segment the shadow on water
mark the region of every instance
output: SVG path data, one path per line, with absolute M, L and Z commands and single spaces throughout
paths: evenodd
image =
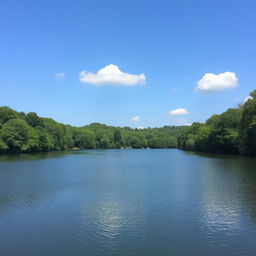
M 49 152 L 31 153 L 27 153 L 7 154 L 0 154 L 0 161 L 27 161 L 40 160 L 54 158 L 60 158 L 64 157 L 68 155 L 79 155 L 98 154 L 103 154 L 99 152 L 90 151 L 86 151 L 82 150 L 80 151 L 61 151 Z
M 69 152 L 45 152 L 41 153 L 28 153 L 10 154 L 6 154 L 0 155 L 0 161 L 21 161 L 25 160 L 26 161 L 39 160 L 51 158 L 56 158 L 63 157 Z
M 220 154 L 216 154 L 204 152 L 192 151 L 182 151 L 184 152 L 188 155 L 192 156 L 196 156 L 205 158 L 209 158 L 224 159 L 235 159 L 239 158 L 254 159 L 252 158 L 239 155 Z
M 114 153 L 121 153 L 125 151 L 126 150 L 131 151 L 135 150 L 137 153 L 140 149 L 132 149 L 134 150 L 128 149 L 123 150 L 117 149 L 84 149 L 86 150 L 82 150 L 72 151 L 73 150 L 65 151 L 59 151 L 45 152 L 25 153 L 2 154 L 0 154 L 0 162 L 3 161 L 8 161 L 6 162 L 15 161 L 29 161 L 38 160 L 58 158 L 66 157 L 68 155 L 105 155 L 109 153 L 109 152 Z

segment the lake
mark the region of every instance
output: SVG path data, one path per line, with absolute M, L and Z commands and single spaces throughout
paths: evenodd
M 131 150 L 91 150 L 72 152 L 59 152 L 35 154 L 7 155 L 0 156 L 0 256 L 80 256 L 84 255 L 153 256 L 179 256 L 255 255 L 256 251 L 256 159 L 236 156 L 211 155 L 180 151 L 175 149 Z

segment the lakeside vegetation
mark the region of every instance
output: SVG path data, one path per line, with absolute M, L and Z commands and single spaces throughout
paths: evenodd
M 81 149 L 104 149 L 119 148 L 123 147 L 127 148 L 173 148 L 177 147 L 177 138 L 181 132 L 186 127 L 170 126 L 166 126 L 159 128 L 133 129 L 128 127 L 115 127 L 97 123 L 93 123 L 89 125 L 81 127 L 74 127 L 69 125 L 65 125 L 57 122 L 52 119 L 39 117 L 36 113 L 32 112 L 26 114 L 23 112 L 18 112 L 8 107 L 0 107 L 0 153 L 36 152 L 58 151 L 72 149 L 76 148 Z
M 133 129 L 129 127 L 115 127 L 97 123 L 93 123 L 89 125 L 81 127 L 76 127 L 59 123 L 49 118 L 39 117 L 36 113 L 32 112 L 26 114 L 23 112 L 18 112 L 6 106 L 0 108 L 0 153 L 33 152 L 41 152 L 67 150 L 76 148 L 79 149 L 100 149 L 123 148 L 178 148 L 184 150 L 199 151 L 203 152 L 229 154 L 241 154 L 249 156 L 256 156 L 256 90 L 250 94 L 251 97 L 243 104 L 236 108 L 231 108 L 220 115 L 216 114 L 212 116 L 204 123 L 195 122 L 190 127 L 180 126 L 166 126 L 159 128 Z
M 216 114 L 212 116 L 204 123 L 194 123 L 189 127 L 186 128 L 178 138 L 178 149 L 215 153 L 234 154 L 240 154 L 250 156 L 256 156 L 256 89 L 250 95 L 246 102 L 237 108 L 231 108 L 219 115 Z

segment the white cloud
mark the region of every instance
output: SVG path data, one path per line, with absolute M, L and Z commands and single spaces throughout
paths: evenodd
M 219 92 L 223 91 L 228 88 L 232 88 L 238 86 L 238 79 L 235 73 L 233 72 L 225 72 L 217 75 L 212 73 L 206 73 L 202 78 L 202 79 L 197 82 L 197 86 L 196 89 L 197 91 L 206 92 Z
M 55 74 L 55 78 L 59 80 L 60 79 L 64 78 L 65 77 L 65 73 L 61 72 L 62 73 L 57 73 Z
M 253 99 L 253 97 L 251 96 L 249 96 L 244 99 L 244 103 L 248 101 L 249 99 Z
M 177 108 L 179 109 L 171 110 L 169 113 L 169 114 L 174 115 L 184 115 L 188 114 L 188 113 L 187 109 L 181 108 Z
M 125 73 L 120 70 L 119 67 L 112 64 L 106 66 L 100 70 L 96 73 L 90 73 L 86 71 L 81 71 L 80 74 L 80 81 L 84 83 L 87 83 L 95 85 L 111 85 L 130 86 L 134 86 L 138 84 L 145 84 L 146 82 L 146 78 L 144 74 L 137 74 L 139 75 Z
M 140 126 L 136 129 L 145 129 L 147 127 L 143 126 Z
M 134 116 L 136 117 L 133 117 L 129 120 L 135 122 L 138 122 L 142 119 L 138 116 Z
M 178 125 L 189 126 L 191 126 L 193 124 L 189 122 L 188 123 L 187 119 L 181 118 L 179 119 L 177 119 L 176 122 Z
M 174 88 L 172 88 L 172 92 L 175 93 L 182 91 L 182 88 L 178 87 Z

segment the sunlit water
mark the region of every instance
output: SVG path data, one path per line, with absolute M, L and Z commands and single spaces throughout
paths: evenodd
M 174 150 L 112 150 L 92 151 L 5 156 L 0 156 L 0 255 L 21 256 L 69 256 L 112 255 L 125 256 L 129 255 L 150 256 L 172 255 L 176 256 L 235 255 L 256 255 L 256 159 L 234 156 L 217 156 L 191 153 Z

